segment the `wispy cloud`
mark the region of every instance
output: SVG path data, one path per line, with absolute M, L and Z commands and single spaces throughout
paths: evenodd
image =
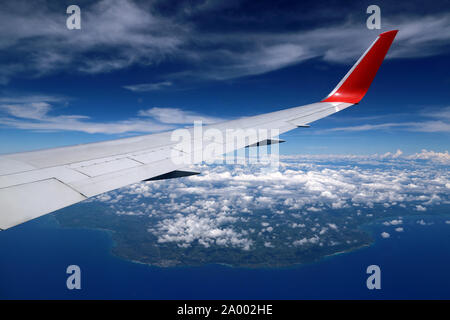
M 325 132 L 356 132 L 361 131 L 384 130 L 398 130 L 418 132 L 435 132 L 450 133 L 450 107 L 446 107 L 441 109 L 431 109 L 426 112 L 420 112 L 417 116 L 425 119 L 422 122 L 414 121 L 378 123 L 363 124 L 361 125 L 340 127 L 323 130 Z M 383 117 L 399 117 L 399 115 L 394 115 L 390 114 Z
M 145 83 L 139 84 L 122 86 L 126 89 L 135 92 L 142 92 L 155 91 L 170 88 L 173 84 L 173 83 L 169 81 L 162 81 L 164 82 L 149 83 Z
M 402 130 L 418 132 L 450 132 L 450 124 L 442 121 L 425 121 L 423 122 L 403 122 L 393 123 L 371 124 L 367 124 L 355 126 L 341 127 L 333 128 L 325 130 L 328 132 L 338 131 L 347 132 L 368 131 L 375 130 Z
M 340 23 L 326 21 L 326 27 L 292 28 L 287 31 L 269 25 L 264 29 L 237 28 L 232 30 L 218 28 L 200 29 L 197 24 L 213 11 L 217 15 L 229 5 L 213 5 L 210 1 L 187 6 L 172 14 L 159 12 L 158 2 L 145 3 L 128 0 L 104 0 L 83 8 L 82 31 L 70 31 L 65 28 L 65 16 L 53 10 L 42 1 L 38 4 L 22 1 L 2 5 L 0 16 L 0 59 L 0 81 L 5 83 L 12 77 L 24 75 L 37 77 L 57 72 L 105 73 L 126 68 L 133 65 L 151 66 L 167 61 L 182 62 L 183 67 L 176 73 L 163 73 L 159 76 L 168 80 L 157 83 L 151 82 L 124 86 L 130 90 L 138 92 L 157 90 L 171 86 L 171 79 L 188 77 L 215 79 L 228 79 L 264 73 L 302 62 L 312 58 L 317 58 L 334 63 L 352 63 L 375 37 L 374 32 L 356 25 L 354 21 L 344 13 Z M 450 12 L 429 15 L 417 15 L 409 14 L 384 16 L 383 27 L 401 29 L 388 58 L 411 58 L 437 55 L 449 52 L 448 43 L 450 36 Z M 234 0 L 231 6 L 239 4 Z
M 279 33 L 275 32 L 241 33 L 230 36 L 219 34 L 211 34 L 199 35 L 200 39 L 215 43 L 215 49 L 202 53 L 199 57 L 199 61 L 211 61 L 206 66 L 202 66 L 204 76 L 219 79 L 233 78 L 248 75 L 261 74 L 305 61 L 316 57 L 328 62 L 350 64 L 354 62 L 374 39 L 374 34 L 363 28 L 358 27 L 349 21 L 343 24 L 303 31 Z M 404 16 L 388 18 L 384 19 L 384 30 L 395 29 L 400 30 L 395 43 L 387 58 L 409 58 L 431 56 L 448 52 L 447 44 L 450 38 L 450 13 L 444 13 L 437 16 L 424 16 L 420 17 Z
M 447 106 L 447 107 L 436 109 L 438 108 L 429 108 L 425 110 L 420 114 L 425 117 L 429 117 L 439 119 L 449 120 L 450 122 L 450 106 Z
M 224 120 L 219 118 L 214 117 L 210 117 L 193 112 L 189 111 L 185 111 L 181 109 L 177 108 L 161 108 L 155 107 L 153 108 L 139 111 L 138 115 L 144 117 L 151 117 L 157 120 L 162 123 L 175 124 L 193 124 L 194 121 L 201 121 L 206 124 L 218 122 Z
M 76 131 L 90 133 L 119 134 L 130 132 L 142 132 L 149 133 L 162 131 L 176 128 L 176 124 L 180 124 L 191 123 L 195 120 L 201 120 L 207 123 L 219 121 L 221 119 L 201 115 L 196 113 L 175 108 L 154 108 L 139 111 L 135 117 L 119 121 L 101 122 L 96 121 L 85 115 L 56 115 L 55 107 L 55 103 L 63 103 L 63 98 L 48 96 L 26 96 L 14 98 L 0 98 L 0 126 L 29 130 Z
M 84 6 L 82 13 L 82 29 L 75 31 L 68 30 L 65 26 L 66 16 L 59 11 L 52 10 L 46 2 L 32 3 L 21 1 L 3 5 L 0 14 L 0 48 L 5 59 L 0 72 L 1 80 L 6 81 L 11 77 L 20 74 L 42 76 L 51 73 L 68 70 L 91 74 L 109 72 L 115 70 L 122 69 L 134 64 L 151 65 L 166 59 L 184 40 L 182 33 L 187 32 L 187 26 L 180 28 L 176 22 L 153 14 L 146 4 L 139 5 L 129 0 L 115 0 L 107 1 L 103 0 L 89 6 Z

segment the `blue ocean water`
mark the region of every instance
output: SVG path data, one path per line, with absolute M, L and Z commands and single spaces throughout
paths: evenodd
M 352 252 L 329 257 L 317 263 L 290 268 L 262 269 L 233 268 L 219 265 L 211 265 L 200 267 L 183 267 L 161 268 L 129 262 L 112 256 L 109 251 L 113 244 L 107 232 L 95 230 L 60 228 L 49 218 L 45 217 L 0 233 L 0 299 L 180 299 L 420 299 L 450 299 L 450 225 L 444 223 L 445 219 L 437 217 L 425 220 L 434 224 L 423 226 L 406 219 L 404 224 L 405 232 L 391 232 L 391 238 L 383 239 L 378 235 L 387 228 L 376 224 L 370 228 L 377 240 L 374 245 Z M 66 285 L 66 267 L 72 263 L 81 267 L 81 290 L 67 290 Z M 366 285 L 366 267 L 372 264 L 380 265 L 381 271 L 381 290 L 367 290 Z

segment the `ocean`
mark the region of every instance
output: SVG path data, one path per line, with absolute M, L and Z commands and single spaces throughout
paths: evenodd
M 450 299 L 450 226 L 443 217 L 426 217 L 427 226 L 416 224 L 417 217 L 404 219 L 404 232 L 390 232 L 391 236 L 385 239 L 378 235 L 387 228 L 380 225 L 373 225 L 368 227 L 376 240 L 373 245 L 354 251 L 328 257 L 318 262 L 294 267 L 262 269 L 237 268 L 220 265 L 209 265 L 198 267 L 180 267 L 160 268 L 122 260 L 110 254 L 110 248 L 114 245 L 107 231 L 59 227 L 50 215 L 0 233 L 0 299 L 7 299 Z M 381 268 L 381 290 L 368 290 L 366 286 L 366 267 L 373 264 Z M 66 268 L 70 265 L 78 265 L 81 269 L 81 290 L 68 290 L 66 286 Z

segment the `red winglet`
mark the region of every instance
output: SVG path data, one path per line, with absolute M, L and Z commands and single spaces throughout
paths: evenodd
M 368 90 L 394 39 L 398 31 L 399 30 L 394 30 L 382 33 L 381 33 L 372 44 L 335 88 L 322 102 L 333 102 L 358 103 L 364 96 Z

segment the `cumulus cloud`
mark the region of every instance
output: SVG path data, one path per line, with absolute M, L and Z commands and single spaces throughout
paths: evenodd
M 313 160 L 316 162 L 331 161 L 336 161 L 338 160 L 358 163 L 362 164 L 385 165 L 399 164 L 407 166 L 414 163 L 410 161 L 422 160 L 425 162 L 432 162 L 438 164 L 446 165 L 450 164 L 450 155 L 447 150 L 442 152 L 434 151 L 429 151 L 425 149 L 413 154 L 407 155 L 400 149 L 395 152 L 387 152 L 383 154 L 362 155 L 340 154 L 301 155 L 303 154 L 293 155 L 281 155 L 280 159 L 293 159 L 310 161 Z
M 423 212 L 427 210 L 424 206 L 420 205 L 416 205 L 415 209 L 418 211 L 419 211 Z
M 247 239 L 241 234 L 237 232 L 230 227 L 221 227 L 221 225 L 230 220 L 225 217 L 199 217 L 198 215 L 192 214 L 185 216 L 178 214 L 174 219 L 165 219 L 158 223 L 156 227 L 148 230 L 158 236 L 158 243 L 175 242 L 182 247 L 187 247 L 197 240 L 199 244 L 208 247 L 214 244 L 221 246 L 228 246 L 239 247 L 245 250 L 249 250 L 252 244 L 251 240 Z
M 302 246 L 306 244 L 314 244 L 312 245 L 319 243 L 320 238 L 316 235 L 314 237 L 308 238 L 303 238 L 299 240 L 294 241 L 293 244 L 295 246 Z
M 444 164 L 450 164 L 450 155 L 448 151 L 442 152 L 429 151 L 424 149 L 420 153 L 416 153 L 407 157 L 410 159 L 418 160 L 432 160 L 432 161 Z
M 434 223 L 430 222 L 426 222 L 425 220 L 421 219 L 419 220 L 417 220 L 416 223 L 423 226 L 428 226 Z
M 231 197 L 247 208 L 257 207 L 275 208 L 280 201 L 286 209 L 300 209 L 311 212 L 320 212 L 320 210 L 311 211 L 310 207 L 327 208 L 339 208 L 358 205 L 370 207 L 376 204 L 382 205 L 386 204 L 397 205 L 401 203 L 408 203 L 415 209 L 421 209 L 433 204 L 442 203 L 446 197 L 446 185 L 448 181 L 448 174 L 445 169 L 422 170 L 424 168 L 391 168 L 383 170 L 377 170 L 371 167 L 363 168 L 357 166 L 341 168 L 323 168 L 317 165 L 293 164 L 281 167 L 279 171 L 263 170 L 254 171 L 247 167 L 241 168 L 225 168 L 220 166 L 213 168 L 202 168 L 203 174 L 189 178 L 193 185 L 177 187 L 178 192 L 192 192 L 194 187 L 195 193 L 207 196 L 226 196 Z M 393 219 L 385 223 L 391 225 L 398 225 L 402 223 L 402 219 Z M 257 199 L 249 202 L 245 199 Z
M 404 222 L 400 219 L 395 219 L 393 220 L 384 222 L 383 224 L 387 226 L 393 225 L 393 226 L 402 224 Z
M 110 198 L 102 196 L 97 199 L 111 205 L 111 209 L 121 215 L 132 213 L 148 217 L 148 232 L 152 233 L 160 244 L 176 244 L 182 247 L 200 245 L 204 247 L 217 246 L 239 248 L 245 250 L 253 250 L 259 246 L 267 248 L 281 242 L 299 249 L 311 246 L 336 246 L 340 243 L 353 243 L 349 225 L 357 219 L 382 220 L 385 226 L 393 226 L 396 232 L 403 232 L 404 215 L 415 214 L 418 206 L 431 211 L 436 207 L 450 204 L 446 185 L 450 183 L 448 168 L 430 160 L 414 159 L 399 152 L 390 155 L 356 156 L 352 155 L 324 156 L 313 156 L 305 155 L 284 157 L 278 170 L 269 169 L 260 165 L 197 165 L 192 168 L 203 173 L 178 180 L 157 181 L 137 184 L 107 194 Z M 419 219 L 418 223 L 426 225 L 425 221 Z M 398 210 L 402 211 L 402 216 L 398 217 Z M 321 210 L 308 210 L 315 207 Z M 283 234 L 290 230 L 288 236 Z
M 275 246 L 270 243 L 272 242 L 264 242 L 264 246 L 268 248 L 272 248 Z
M 328 223 L 328 225 L 331 229 L 335 230 L 339 230 L 338 229 L 337 225 L 332 223 Z
M 399 158 L 403 154 L 402 150 L 398 149 L 395 153 L 388 152 L 380 156 L 381 159 L 389 158 L 393 158 L 394 159 Z
M 382 232 L 381 235 L 382 238 L 386 238 L 385 239 L 390 237 L 390 234 L 386 232 Z

